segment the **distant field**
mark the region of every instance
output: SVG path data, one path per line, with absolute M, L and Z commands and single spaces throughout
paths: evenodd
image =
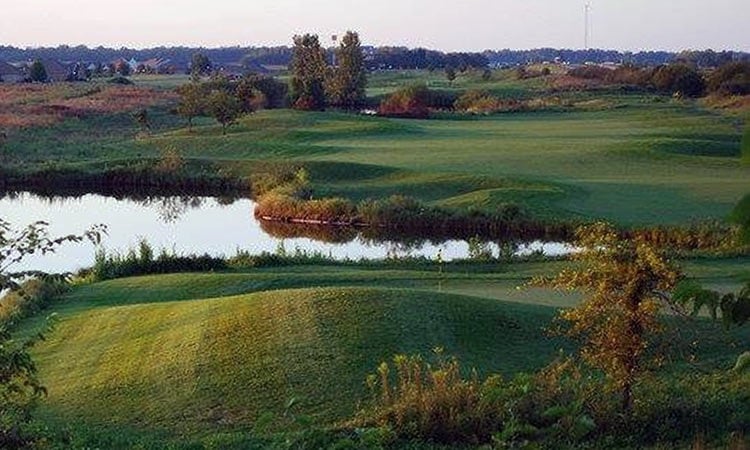
M 500 372 L 506 375 L 543 366 L 561 348 L 572 345 L 545 332 L 558 307 L 575 304 L 577 296 L 523 287 L 531 275 L 559 271 L 559 262 L 516 265 L 451 265 L 444 277 L 429 268 L 350 267 L 340 266 L 270 268 L 241 273 L 185 274 L 129 278 L 77 287 L 51 310 L 60 316 L 57 328 L 34 352 L 42 378 L 50 393 L 39 413 L 51 424 L 75 423 L 97 430 L 124 428 L 136 433 L 164 433 L 168 436 L 192 436 L 251 429 L 261 413 L 283 414 L 285 402 L 296 398 L 296 413 L 308 415 L 316 423 L 331 423 L 351 416 L 367 394 L 363 379 L 383 360 L 399 352 L 429 354 L 436 345 L 482 374 Z M 747 345 L 748 334 L 717 334 L 719 324 L 701 323 L 685 326 L 679 335 L 668 338 L 673 353 L 699 334 L 703 343 L 696 363 L 709 367 L 727 366 L 735 355 L 726 351 L 731 340 L 741 348 Z M 750 275 L 746 259 L 721 261 L 703 260 L 686 264 L 690 274 L 732 290 Z M 37 317 L 23 328 L 29 333 L 41 319 Z
M 451 208 L 491 210 L 506 202 L 520 203 L 536 216 L 546 219 L 604 219 L 624 225 L 653 224 L 679 224 L 707 218 L 722 220 L 738 200 L 750 190 L 750 166 L 740 164 L 743 123 L 740 117 L 723 114 L 690 101 L 676 101 L 667 97 L 603 90 L 562 94 L 568 107 L 555 107 L 536 112 L 510 113 L 484 117 L 443 116 L 427 121 L 389 119 L 336 113 L 305 113 L 286 110 L 266 111 L 244 118 L 223 137 L 211 119 L 201 118 L 192 134 L 181 128 L 184 122 L 170 113 L 168 105 L 150 108 L 151 134 L 145 137 L 128 113 L 87 115 L 39 127 L 11 130 L 3 154 L 7 165 L 27 169 L 55 164 L 95 172 L 109 166 L 159 157 L 169 148 L 194 161 L 218 163 L 226 172 L 245 178 L 275 165 L 307 166 L 318 197 L 339 195 L 356 200 L 402 194 L 413 196 L 432 204 Z M 541 78 L 518 80 L 507 72 L 497 73 L 487 82 L 478 74 L 462 75 L 450 86 L 441 72 L 406 72 L 382 72 L 371 75 L 370 95 L 378 95 L 419 80 L 434 88 L 458 91 L 477 87 L 515 98 L 535 98 L 544 93 L 545 85 Z M 184 76 L 162 77 L 136 77 L 136 83 L 159 90 L 185 81 Z

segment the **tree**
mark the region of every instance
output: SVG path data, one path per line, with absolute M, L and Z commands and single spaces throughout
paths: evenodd
M 455 69 L 451 66 L 447 66 L 445 70 L 446 79 L 448 80 L 450 85 L 452 85 L 455 80 L 457 76 Z
M 237 98 L 224 90 L 214 90 L 209 96 L 207 100 L 207 112 L 222 125 L 222 134 L 225 135 L 228 126 L 232 124 L 239 118 L 242 113 L 241 105 Z
M 708 78 L 707 85 L 710 92 L 722 95 L 746 95 L 750 94 L 750 60 L 743 62 L 732 62 L 721 66 L 714 71 Z
M 253 80 L 247 77 L 243 77 L 235 87 L 235 95 L 240 104 L 243 113 L 249 114 L 264 108 L 267 104 L 267 100 L 263 92 L 256 88 Z
M 206 75 L 210 74 L 212 70 L 212 64 L 208 57 L 201 52 L 193 54 L 191 62 L 191 75 L 195 78 Z
M 574 255 L 579 265 L 563 271 L 551 280 L 539 280 L 544 284 L 558 288 L 579 290 L 585 294 L 585 298 L 578 306 L 561 312 L 560 318 L 569 325 L 565 332 L 570 336 L 581 340 L 581 357 L 588 364 L 603 371 L 615 389 L 620 391 L 623 410 L 628 413 L 632 410 L 634 385 L 645 368 L 650 341 L 660 330 L 658 319 L 663 301 L 668 301 L 668 295 L 680 277 L 680 273 L 670 265 L 662 254 L 642 239 L 623 240 L 609 224 L 598 223 L 577 229 L 577 245 L 581 250 Z
M 352 109 L 360 106 L 365 103 L 367 78 L 363 53 L 359 37 L 356 32 L 348 31 L 343 38 L 341 45 L 336 51 L 338 66 L 334 69 L 333 74 L 328 84 L 328 96 L 330 104 L 348 109 Z
M 291 67 L 292 71 L 291 88 L 292 103 L 294 108 L 305 110 L 324 110 L 326 105 L 325 90 L 325 78 L 327 67 L 325 57 L 325 52 L 321 47 L 317 35 L 306 34 L 302 36 L 294 36 L 294 47 Z
M 265 107 L 271 109 L 282 108 L 286 106 L 288 101 L 288 85 L 271 77 L 254 74 L 249 74 L 244 76 L 240 82 L 240 86 L 244 84 L 250 88 L 261 92 L 265 99 Z
M 39 335 L 19 342 L 12 339 L 6 323 L 0 323 L 0 448 L 26 448 L 32 444 L 35 438 L 23 428 L 31 421 L 31 412 L 36 402 L 46 391 L 37 378 L 35 365 L 28 351 L 41 337 Z M 53 253 L 63 243 L 89 240 L 98 244 L 106 228 L 101 225 L 93 227 L 79 235 L 71 235 L 54 238 L 49 235 L 47 222 L 35 222 L 20 230 L 14 230 L 8 222 L 0 219 L 0 291 L 20 291 L 20 281 L 32 276 L 47 276 L 39 271 L 13 271 L 14 266 L 20 263 L 29 255 Z
M 121 76 L 126 77 L 130 75 L 131 73 L 131 68 L 129 64 L 125 61 L 121 61 L 117 64 L 116 69 L 116 73 L 119 73 Z
M 46 69 L 44 65 L 40 60 L 35 60 L 32 64 L 29 69 L 29 77 L 32 82 L 46 82 L 48 79 L 48 75 Z
M 384 116 L 423 119 L 429 118 L 429 105 L 430 90 L 424 85 L 419 84 L 403 88 L 393 93 L 383 100 L 380 105 L 377 113 Z
M 203 114 L 205 110 L 205 91 L 199 82 L 190 82 L 177 88 L 177 92 L 181 97 L 176 109 L 177 114 L 187 119 L 189 129 L 192 133 L 193 121 L 194 118 Z
M 658 89 L 664 92 L 671 93 L 677 93 L 689 97 L 699 97 L 704 93 L 706 85 L 702 76 L 693 68 L 679 64 L 673 64 L 658 67 L 654 71 L 651 78 L 652 84 Z

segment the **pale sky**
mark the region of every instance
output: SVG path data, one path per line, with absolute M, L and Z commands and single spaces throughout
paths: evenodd
M 308 32 L 320 34 L 327 43 L 330 35 L 352 29 L 359 32 L 365 44 L 419 46 L 444 50 L 523 49 L 543 47 L 582 48 L 584 44 L 584 0 L 19 0 L 0 0 L 0 45 L 37 46 L 77 45 L 144 48 L 162 45 L 217 46 L 250 46 L 290 44 L 293 34 Z M 598 48 L 629 50 L 725 49 L 750 51 L 750 0 L 591 0 L 592 46 Z

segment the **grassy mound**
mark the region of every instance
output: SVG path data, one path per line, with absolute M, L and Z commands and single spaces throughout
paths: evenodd
M 547 307 L 505 303 L 493 300 L 421 291 L 365 288 L 320 288 L 275 291 L 220 298 L 174 301 L 145 297 L 138 303 L 82 308 L 90 290 L 68 311 L 52 338 L 36 350 L 42 378 L 51 392 L 42 412 L 49 420 L 78 420 L 101 426 L 115 425 L 188 434 L 224 430 L 249 429 L 263 412 L 283 413 L 285 403 L 295 397 L 299 410 L 317 422 L 328 423 L 352 414 L 358 401 L 365 396 L 364 377 L 382 360 L 396 353 L 429 353 L 434 346 L 444 346 L 447 353 L 458 355 L 467 367 L 508 373 L 535 368 L 549 360 L 561 343 L 546 336 L 543 330 L 555 312 Z M 148 284 L 149 277 L 128 282 Z M 119 291 L 123 300 L 127 291 Z

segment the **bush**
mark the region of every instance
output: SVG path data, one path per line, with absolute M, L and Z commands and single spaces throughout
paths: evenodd
M 707 85 L 709 92 L 724 96 L 737 95 L 750 95 L 750 62 L 745 61 L 743 62 L 732 62 L 721 66 L 714 71 L 708 78 Z
M 497 380 L 492 378 L 486 384 L 481 382 L 476 375 L 469 379 L 462 379 L 458 362 L 454 358 L 446 359 L 438 353 L 439 360 L 434 367 L 417 356 L 396 355 L 392 364 L 385 362 L 380 365 L 376 374 L 369 376 L 367 381 L 375 401 L 375 408 L 363 418 L 364 423 L 389 428 L 401 439 L 417 439 L 448 444 L 457 443 L 482 443 L 489 442 L 492 430 L 499 429 L 499 416 L 501 412 L 486 394 L 493 388 Z
M 429 118 L 429 105 L 431 93 L 424 85 L 414 85 L 399 90 L 392 94 L 382 101 L 377 113 L 383 116 L 422 119 Z
M 107 82 L 111 84 L 124 85 L 133 85 L 134 83 L 129 79 L 123 76 L 117 76 L 108 80 Z
M 605 81 L 611 75 L 611 70 L 600 66 L 594 65 L 587 65 L 575 68 L 568 71 L 568 75 L 576 78 Z
M 0 327 L 12 328 L 14 324 L 20 320 L 30 316 L 46 308 L 51 300 L 65 292 L 68 288 L 66 282 L 55 280 L 31 279 L 21 284 L 20 289 L 9 292 L 0 299 Z
M 458 98 L 454 104 L 455 110 L 476 114 L 489 114 L 500 111 L 503 107 L 502 102 L 497 98 L 484 91 L 478 90 L 472 90 L 468 91 Z
M 685 65 L 675 64 L 661 66 L 655 69 L 651 76 L 651 82 L 654 87 L 659 90 L 666 93 L 683 95 L 689 97 L 700 97 L 704 92 L 706 87 L 704 78 L 694 69 Z

